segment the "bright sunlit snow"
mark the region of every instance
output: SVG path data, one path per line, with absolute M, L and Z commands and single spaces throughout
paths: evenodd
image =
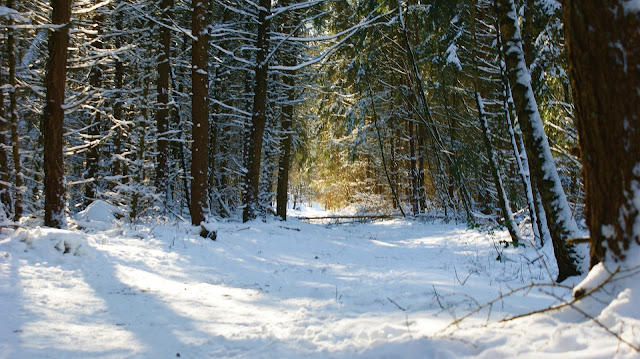
M 298 220 L 240 223 L 233 222 L 212 224 L 218 231 L 216 242 L 197 236 L 198 228 L 177 224 L 155 224 L 135 225 L 119 222 L 116 209 L 99 202 L 75 218 L 82 229 L 3 229 L 0 238 L 0 358 L 367 358 L 407 358 L 512 357 L 585 358 L 638 357 L 636 352 L 572 307 L 503 323 L 498 320 L 571 300 L 572 287 L 534 287 L 503 298 L 456 325 L 443 330 L 455 320 L 510 291 L 533 283 L 551 283 L 556 274 L 548 248 L 505 248 L 506 231 L 471 230 L 460 224 L 443 224 L 438 221 L 422 223 L 397 220 L 369 224 L 313 225 Z M 578 306 L 635 346 L 640 345 L 640 311 L 637 286 L 627 285 L 624 290 L 603 292 Z M 562 284 L 572 286 L 582 278 L 572 278 Z M 315 207 L 314 215 L 323 214 Z

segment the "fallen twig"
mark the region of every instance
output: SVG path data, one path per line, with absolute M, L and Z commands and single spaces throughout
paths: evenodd
M 392 298 L 387 297 L 388 300 L 397 307 L 401 310 L 404 311 L 405 311 L 407 310 L 396 303 L 396 302 L 391 299 Z

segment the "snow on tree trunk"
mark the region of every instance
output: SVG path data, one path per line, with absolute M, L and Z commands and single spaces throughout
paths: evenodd
M 267 55 L 269 48 L 268 33 L 269 35 L 270 20 L 266 17 L 270 12 L 271 4 L 271 0 L 260 0 L 259 4 L 258 33 L 256 46 L 257 50 L 255 69 L 255 85 L 252 118 L 249 131 L 247 161 L 247 172 L 245 175 L 243 186 L 243 203 L 244 207 L 243 214 L 243 222 L 249 221 L 257 216 L 258 206 L 259 179 L 260 175 L 263 135 L 266 123 L 267 109 L 267 90 L 268 70 Z
M 478 116 L 481 126 L 483 138 L 490 166 L 491 172 L 498 194 L 498 200 L 500 208 L 503 213 L 505 224 L 513 242 L 517 243 L 523 240 L 516 223 L 511 210 L 509 201 L 504 188 L 500 172 L 494 152 L 490 137 L 490 133 L 484 107 L 483 100 L 480 94 L 476 91 L 476 102 L 478 109 Z
M 624 260 L 631 246 L 640 244 L 640 42 L 640 5 L 638 1 L 605 0 L 565 0 L 563 7 L 571 83 L 575 102 L 575 123 L 578 131 L 586 194 L 586 215 L 591 237 L 590 260 L 591 267 L 600 262 Z
M 190 207 L 192 225 L 198 225 L 205 220 L 205 212 L 208 207 L 208 196 L 207 191 L 209 160 L 209 112 L 208 61 L 208 45 L 209 39 L 207 27 L 208 23 L 208 14 L 209 0 L 192 0 L 192 33 L 197 39 L 193 41 L 192 58 L 192 135 L 193 139 L 192 148 L 191 175 L 191 194 Z
M 575 256 L 567 247 L 565 241 L 577 235 L 577 226 L 573 218 L 556 168 L 531 85 L 531 78 L 525 61 L 518 19 L 513 0 L 496 0 L 496 6 L 497 14 L 499 19 L 506 63 L 516 111 L 521 127 L 530 164 L 531 175 L 536 184 L 542 198 L 559 270 L 558 281 L 562 281 L 568 277 L 579 274 Z
M 88 206 L 96 199 L 98 187 L 96 179 L 97 179 L 100 165 L 100 141 L 101 136 L 100 131 L 102 126 L 101 111 L 91 111 L 88 117 L 87 124 L 87 136 L 88 150 L 86 154 L 85 169 L 85 178 L 88 182 L 85 184 L 84 205 Z M 97 30 L 90 38 L 92 45 L 96 52 L 102 51 L 104 47 L 102 42 L 104 15 L 100 12 L 96 12 L 94 19 Z M 90 85 L 95 91 L 103 86 L 103 69 L 101 64 L 97 63 L 92 66 L 89 78 Z M 100 100 L 95 105 L 98 109 Z
M 474 83 L 474 92 L 480 125 L 482 130 L 482 135 L 486 153 L 494 183 L 498 192 L 498 203 L 503 215 L 506 226 L 513 242 L 517 243 L 522 241 L 522 237 L 514 219 L 502 180 L 501 175 L 494 152 L 490 136 L 491 136 L 485 110 L 484 101 L 480 93 L 480 87 L 477 44 L 476 27 L 476 12 L 477 0 L 470 5 L 470 27 L 473 45 L 472 50 L 473 75 Z
M 169 83 L 171 66 L 170 62 L 171 52 L 171 30 L 164 26 L 159 26 L 159 36 L 158 40 L 159 50 L 159 55 L 157 59 L 157 69 L 158 75 L 156 84 L 157 88 L 157 110 L 156 115 L 157 137 L 156 178 L 156 186 L 159 193 L 165 194 L 168 189 L 167 179 L 168 177 L 168 143 L 167 134 L 169 123 L 170 114 L 169 99 Z M 171 23 L 170 15 L 174 4 L 174 0 L 162 0 L 160 6 L 163 22 L 167 24 Z
M 20 150 L 20 138 L 18 130 L 19 123 L 17 105 L 16 54 L 16 33 L 15 29 L 9 28 L 7 32 L 8 59 L 9 65 L 9 83 L 10 87 L 9 98 L 9 109 L 8 111 L 11 129 L 12 155 L 15 179 L 13 211 L 13 221 L 19 221 L 22 216 L 23 210 L 23 194 L 22 189 L 24 181 L 23 177 Z M 14 0 L 7 0 L 7 8 L 14 8 Z M 8 23 L 13 24 L 12 18 Z
M 293 128 L 292 124 L 294 111 L 293 103 L 295 99 L 295 72 L 291 71 L 285 71 L 283 80 L 287 88 L 287 103 L 283 106 L 282 113 L 283 118 L 282 125 L 282 130 L 284 133 L 284 138 L 282 142 L 282 153 L 279 162 L 277 185 L 276 204 L 276 213 L 282 220 L 286 220 L 287 216 L 288 187 L 289 179 L 289 173 L 291 157 L 291 151 L 293 135 Z M 291 54 L 286 54 L 284 62 L 284 66 L 295 66 L 295 60 Z
M 43 123 L 44 145 L 44 166 L 45 178 L 44 182 L 45 202 L 45 212 L 44 225 L 50 227 L 61 228 L 66 226 L 65 211 L 65 191 L 66 187 L 64 175 L 63 150 L 63 131 L 65 88 L 67 64 L 67 54 L 69 42 L 69 27 L 71 12 L 71 0 L 52 0 L 52 24 L 61 26 L 50 31 L 48 48 L 49 52 L 45 84 L 47 89 Z
M 0 184 L 0 201 L 2 204 L 2 210 L 0 210 L 0 219 L 5 219 L 10 217 L 12 206 L 10 178 L 10 171 L 8 157 L 8 151 L 5 149 L 9 147 L 9 145 L 7 133 L 9 128 L 4 109 L 4 90 L 0 89 L 0 180 L 2 181 Z

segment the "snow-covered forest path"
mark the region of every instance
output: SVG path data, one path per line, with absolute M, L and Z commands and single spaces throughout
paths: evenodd
M 549 306 L 571 296 L 570 289 L 533 290 L 508 297 L 461 324 L 465 329 L 440 331 L 455 319 L 512 289 L 534 282 L 551 282 L 542 261 L 553 262 L 543 253 L 538 254 L 533 248 L 503 248 L 508 233 L 468 230 L 464 225 L 394 221 L 369 224 L 330 226 L 313 225 L 294 220 L 286 222 L 219 223 L 217 242 L 198 237 L 195 227 L 160 225 L 153 227 L 119 226 L 85 223 L 85 232 L 48 229 L 1 231 L 0 249 L 0 358 L 224 358 L 228 357 L 249 358 L 427 358 L 535 356 L 548 351 L 551 357 L 607 357 L 613 354 L 633 355 L 613 338 L 577 314 L 568 312 L 483 327 L 488 317 L 491 321 Z M 53 247 L 59 242 L 71 252 L 63 254 Z

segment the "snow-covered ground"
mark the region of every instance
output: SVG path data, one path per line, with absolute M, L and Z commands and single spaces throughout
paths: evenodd
M 285 222 L 217 223 L 217 242 L 199 237 L 197 228 L 179 224 L 131 225 L 118 222 L 107 206 L 76 217 L 80 227 L 69 231 L 42 228 L 12 230 L 4 227 L 0 236 L 0 358 L 413 358 L 508 357 L 585 358 L 638 357 L 638 353 L 572 307 L 502 323 L 498 320 L 571 300 L 572 288 L 554 287 L 534 287 L 502 298 L 448 329 L 450 323 L 516 288 L 535 283 L 550 283 L 555 271 L 547 254 L 530 247 L 504 248 L 507 232 L 468 230 L 464 225 L 391 221 L 368 224 L 332 225 L 311 225 L 295 219 Z M 637 274 L 632 282 L 627 277 L 624 286 L 603 291 L 576 305 L 623 339 L 636 346 L 640 345 L 640 306 Z M 572 286 L 583 278 L 574 278 L 562 284 Z

